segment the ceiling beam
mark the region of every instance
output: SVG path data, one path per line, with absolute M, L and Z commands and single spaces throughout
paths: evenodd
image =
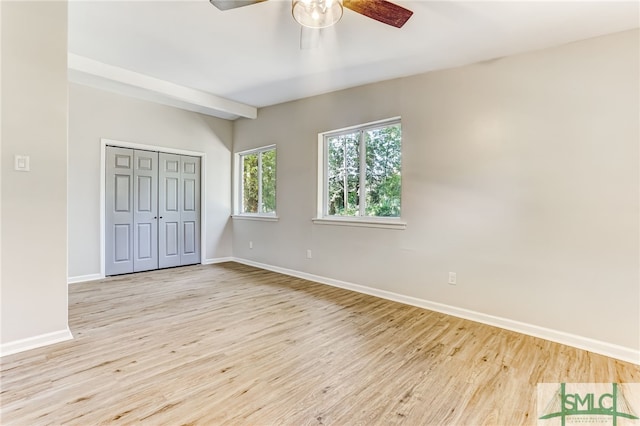
M 253 119 L 257 118 L 257 108 L 252 106 L 227 99 L 199 90 L 183 86 L 143 74 L 100 62 L 89 58 L 68 52 L 68 59 L 69 81 L 76 83 L 83 84 L 159 103 L 193 111 L 225 119 L 234 120 L 241 117 Z

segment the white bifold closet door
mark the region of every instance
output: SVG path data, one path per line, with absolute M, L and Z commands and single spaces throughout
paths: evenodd
M 150 270 L 167 267 L 200 263 L 200 158 L 124 148 L 107 147 L 105 233 L 105 274 L 112 275 Z
M 159 158 L 160 165 L 159 172 L 159 229 L 159 268 L 195 264 L 200 262 L 200 158 L 170 154 L 160 153 Z

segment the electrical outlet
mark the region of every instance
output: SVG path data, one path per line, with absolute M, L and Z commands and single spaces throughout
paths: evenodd
M 25 172 L 29 172 L 30 170 L 30 157 L 25 155 L 15 155 L 14 158 L 14 170 L 19 171 Z
M 249 249 L 253 249 L 253 241 L 249 241 Z
M 452 285 L 456 285 L 457 283 L 457 276 L 456 272 L 449 272 L 448 279 L 448 284 Z
M 312 252 L 309 248 L 307 251 L 307 259 L 311 259 L 312 257 Z

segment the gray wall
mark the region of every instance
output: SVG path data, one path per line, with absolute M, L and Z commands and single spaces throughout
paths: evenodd
M 202 152 L 206 153 L 206 216 L 206 250 L 202 254 L 203 260 L 231 256 L 230 193 L 232 122 L 192 112 L 135 99 L 112 93 L 75 84 L 69 84 L 69 177 L 68 181 L 69 201 L 69 278 L 100 274 L 100 139 L 103 138 L 156 146 Z
M 51 333 L 65 333 L 67 329 L 67 250 L 67 188 L 66 184 L 67 164 L 67 3 L 60 2 L 1 2 L 1 52 L 2 116 L 1 135 L 2 160 L 1 169 L 1 292 L 1 344 L 5 344 Z M 30 155 L 31 172 L 13 171 L 13 159 L 15 154 Z
M 276 143 L 278 152 L 278 223 L 234 221 L 233 252 L 236 257 L 416 297 L 632 348 L 640 349 L 639 230 L 639 32 L 635 30 L 474 65 L 389 81 L 261 109 L 257 120 L 238 120 L 234 127 L 234 152 Z M 409 225 L 404 231 L 311 224 L 316 208 L 317 133 L 399 115 L 403 121 L 403 217 Z M 448 270 L 457 272 L 458 285 L 447 285 Z M 306 249 L 313 249 L 313 259 L 306 259 Z

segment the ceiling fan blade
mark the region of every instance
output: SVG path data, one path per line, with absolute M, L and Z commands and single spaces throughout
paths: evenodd
M 210 0 L 210 3 L 217 7 L 219 9 L 224 11 L 225 10 L 233 9 L 254 4 L 267 0 Z
M 300 41 L 300 50 L 306 50 L 318 48 L 320 44 L 321 29 L 317 28 L 312 28 L 301 26 Z
M 368 17 L 383 23 L 399 28 L 401 28 L 412 15 L 413 12 L 395 4 L 385 0 L 344 0 L 343 5 L 347 8 Z

